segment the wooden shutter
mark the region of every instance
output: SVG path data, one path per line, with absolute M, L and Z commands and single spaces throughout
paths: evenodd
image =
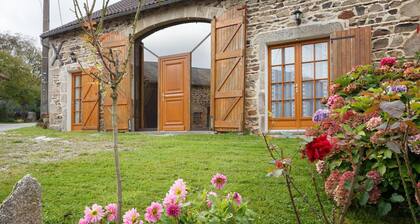
M 371 27 L 360 27 L 358 28 L 353 28 L 348 30 L 338 31 L 333 33 L 330 38 L 331 44 L 331 58 L 332 76 L 331 76 L 333 80 L 338 77 L 345 74 L 350 71 L 354 67 L 358 65 L 371 64 Z
M 128 72 L 119 85 L 118 93 L 117 110 L 117 114 L 118 130 L 129 130 L 129 122 L 131 109 L 131 80 L 130 73 L 131 66 L 128 67 Z M 102 47 L 110 49 L 114 52 L 114 57 L 118 56 L 121 63 L 123 63 L 127 54 L 127 50 L 128 41 L 126 37 L 118 33 L 114 32 L 105 35 L 102 40 Z M 112 91 L 108 86 L 105 90 L 104 109 L 104 120 L 106 130 L 112 130 L 112 100 L 111 95 Z
M 243 131 L 244 107 L 244 87 L 245 65 L 246 33 L 246 9 L 243 5 L 242 7 L 234 7 L 212 21 L 212 74 L 211 87 L 212 101 L 211 114 L 213 118 L 213 128 L 217 131 Z
M 81 76 L 82 90 L 81 94 L 82 98 L 81 100 L 82 104 L 81 109 L 82 107 L 82 130 L 98 130 L 98 118 L 99 112 L 98 108 L 99 104 L 98 99 L 99 101 L 98 89 L 99 85 L 98 81 L 94 78 L 87 74 L 82 74 Z

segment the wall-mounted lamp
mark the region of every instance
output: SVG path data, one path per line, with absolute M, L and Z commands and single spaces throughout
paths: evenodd
M 70 55 L 71 63 L 73 63 L 77 62 L 77 58 L 75 53 L 73 52 L 71 52 Z
M 297 9 L 292 13 L 294 16 L 294 18 L 298 26 L 299 25 L 300 25 L 302 21 L 302 12 L 298 9 Z

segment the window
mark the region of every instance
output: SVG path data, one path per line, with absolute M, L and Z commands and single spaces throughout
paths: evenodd
M 321 103 L 322 98 L 328 96 L 329 70 L 329 45 L 328 40 L 318 40 L 316 41 L 309 41 L 277 46 L 269 47 L 269 108 L 271 109 L 270 128 L 274 129 L 279 128 L 289 128 L 289 129 L 306 127 L 311 125 L 311 118 L 313 113 L 324 106 Z
M 72 123 L 76 125 L 79 124 L 81 124 L 82 119 L 81 106 L 81 87 L 82 89 L 81 80 L 81 74 L 79 73 L 73 75 L 73 87 L 72 108 L 73 115 L 72 113 Z

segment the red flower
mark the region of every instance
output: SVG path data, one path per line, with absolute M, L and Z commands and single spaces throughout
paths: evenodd
M 332 149 L 332 145 L 331 144 L 328 140 L 326 135 L 320 135 L 322 136 L 316 138 L 311 142 L 306 145 L 304 153 L 310 162 L 313 162 L 317 160 L 323 160 L 325 156 L 329 154 Z
M 381 67 L 386 66 L 392 67 L 396 62 L 396 58 L 394 57 L 385 57 L 381 59 L 380 64 Z
M 275 163 L 276 168 L 278 169 L 282 169 L 283 168 L 283 164 L 282 161 L 278 160 L 276 160 Z

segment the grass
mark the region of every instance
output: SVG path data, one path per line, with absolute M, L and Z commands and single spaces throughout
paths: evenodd
M 222 172 L 228 176 L 227 190 L 240 192 L 253 210 L 257 212 L 259 216 L 258 223 L 295 223 L 293 213 L 283 179 L 270 178 L 266 177 L 267 169 L 273 165 L 268 164 L 269 159 L 261 139 L 255 136 L 230 134 L 216 135 L 195 135 L 157 136 L 135 133 L 123 133 L 120 138 L 123 148 L 121 156 L 125 210 L 135 206 L 142 211 L 150 202 L 162 199 L 173 181 L 178 178 L 183 178 L 191 188 L 210 188 L 209 179 L 217 172 Z M 105 204 L 116 201 L 114 176 L 113 157 L 112 152 L 103 150 L 92 154 L 82 153 L 73 158 L 55 162 L 27 164 L 20 166 L 15 166 L 4 172 L 0 172 L 0 200 L 6 198 L 15 183 L 26 173 L 30 173 L 40 181 L 43 189 L 43 210 L 45 223 L 75 223 L 82 215 L 84 207 L 93 203 Z M 279 139 L 274 142 L 285 148 L 288 155 L 292 157 L 295 167 L 293 175 L 297 184 L 303 191 L 308 192 L 309 200 L 314 201 L 315 195 L 310 193 L 311 188 L 310 183 L 309 168 L 306 161 L 302 160 L 298 152 L 299 140 L 295 139 Z M 67 133 L 41 129 L 33 127 L 16 130 L 8 133 L 26 138 L 32 138 L 40 135 L 65 139 L 71 141 L 82 141 L 95 143 L 112 140 L 109 133 L 103 134 L 80 132 Z M 380 219 L 366 211 L 353 212 L 349 214 L 348 223 L 393 223 L 388 219 Z M 303 217 L 304 223 L 321 223 L 321 221 L 301 199 L 297 198 L 299 207 Z M 8 138 L 0 136 L 1 143 Z M 0 159 L 4 156 L 0 146 Z M 19 150 L 19 145 L 17 141 L 15 150 Z M 328 210 L 332 206 L 327 204 Z

